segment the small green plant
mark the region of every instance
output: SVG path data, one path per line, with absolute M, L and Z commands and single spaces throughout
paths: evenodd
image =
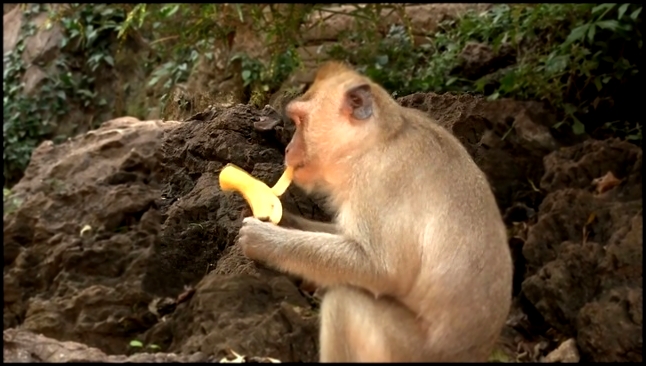
M 153 351 L 160 351 L 161 347 L 155 344 L 148 344 L 145 348 L 143 342 L 142 342 L 138 340 L 131 340 L 129 344 L 129 347 L 137 352 L 141 352 L 145 350 L 146 349 Z
M 13 194 L 12 194 L 11 190 L 7 188 L 3 188 L 3 215 L 8 215 L 12 213 L 17 209 L 18 209 L 23 202 L 23 199 Z
M 283 52 L 275 54 L 267 64 L 260 60 L 251 58 L 247 55 L 243 53 L 238 53 L 231 58 L 230 62 L 241 61 L 241 75 L 243 82 L 243 86 L 247 89 L 251 96 L 251 103 L 261 108 L 267 101 L 270 95 L 278 90 L 281 85 L 294 70 L 300 66 L 301 62 L 294 48 L 290 47 Z

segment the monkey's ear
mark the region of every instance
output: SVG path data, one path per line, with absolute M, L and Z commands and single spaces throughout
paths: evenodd
M 371 92 L 371 88 L 369 84 L 362 84 L 346 91 L 345 98 L 345 103 L 350 112 L 350 114 L 354 119 L 361 120 L 365 120 L 373 116 L 373 97 Z

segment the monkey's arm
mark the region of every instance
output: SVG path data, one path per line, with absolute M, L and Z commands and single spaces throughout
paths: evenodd
M 373 260 L 378 256 L 372 255 L 358 243 L 341 235 L 319 232 L 310 232 L 283 228 L 248 216 L 243 222 L 238 242 L 241 246 L 245 255 L 253 259 L 265 262 L 286 272 L 291 273 L 323 286 L 347 284 L 363 288 L 378 294 L 387 294 L 393 291 L 393 279 L 381 270 L 381 266 Z
M 309 220 L 299 216 L 290 213 L 285 210 L 279 225 L 283 227 L 301 230 L 306 231 L 319 232 L 330 233 L 332 234 L 337 233 L 337 229 L 336 225 L 332 223 L 328 223 L 320 222 Z

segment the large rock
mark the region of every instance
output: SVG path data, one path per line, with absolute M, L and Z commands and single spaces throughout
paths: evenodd
M 555 118 L 541 103 L 531 102 L 519 102 L 507 99 L 489 102 L 482 98 L 466 95 L 457 96 L 448 94 L 439 95 L 434 93 L 417 93 L 399 99 L 400 103 L 405 106 L 419 109 L 426 112 L 441 125 L 453 133 L 463 144 L 481 169 L 486 173 L 501 210 L 505 213 L 515 203 L 520 203 L 534 209 L 538 208 L 542 195 L 534 189 L 543 174 L 542 156 L 558 147 L 558 143 L 550 133 L 547 126 L 554 123 Z
M 18 41 L 23 21 L 22 10 L 17 6 L 10 10 L 5 12 L 3 16 L 3 55 L 10 51 L 14 49 Z
M 159 363 L 176 362 L 191 363 L 207 361 L 207 357 L 201 353 L 197 353 L 190 355 L 179 355 L 171 353 L 138 353 L 129 356 L 123 355 L 107 355 L 99 349 L 71 341 L 63 342 L 24 330 L 10 329 L 3 331 L 3 362 L 12 363 L 81 363 L 96 362 L 132 363 L 144 362 Z
M 276 272 L 260 267 L 242 255 L 238 247 L 232 245 L 239 230 L 243 214 L 249 210 L 241 195 L 219 191 L 218 176 L 220 169 L 228 163 L 234 163 L 270 185 L 282 174 L 284 145 L 288 138 L 281 122 L 268 132 L 254 129 L 255 122 L 278 116 L 270 109 L 259 111 L 243 104 L 224 110 L 215 110 L 185 123 L 165 137 L 163 145 L 164 161 L 168 184 L 162 197 L 168 206 L 164 209 L 165 221 L 161 238 L 155 249 L 155 265 L 146 276 L 143 286 L 151 291 L 162 290 L 160 296 L 175 296 L 187 286 L 195 285 L 195 292 L 189 304 L 179 306 L 174 313 L 147 333 L 146 338 L 150 342 L 167 345 L 169 350 L 175 352 L 212 352 L 221 358 L 229 347 L 238 353 L 272 357 L 285 361 L 317 361 L 318 328 L 316 317 L 311 315 L 311 306 L 298 290 L 295 282 Z M 327 219 L 320 209 L 294 187 L 290 187 L 283 200 L 284 206 L 294 212 L 301 212 L 316 219 Z
M 29 96 L 39 89 L 38 88 L 44 79 L 56 72 L 55 68 L 51 66 L 51 62 L 60 54 L 60 44 L 63 38 L 63 32 L 61 26 L 57 23 L 53 21 L 49 27 L 45 26 L 48 21 L 49 16 L 47 12 L 43 12 L 25 20 L 21 7 L 15 7 L 3 16 L 3 54 L 14 50 L 21 36 L 26 37 L 24 41 L 24 49 L 21 55 L 22 61 L 26 69 L 22 77 L 23 83 L 23 92 Z M 26 20 L 36 31 L 30 35 L 20 34 L 24 31 L 23 24 Z
M 4 216 L 5 286 L 4 328 L 15 327 L 64 341 L 82 342 L 110 355 L 126 354 L 130 340 L 138 339 L 160 346 L 163 351 L 193 352 L 198 349 L 211 356 L 224 357 L 232 350 L 243 355 L 271 356 L 286 361 L 316 361 L 317 319 L 306 296 L 300 293 L 293 279 L 256 266 L 232 246 L 246 205 L 240 197 L 218 191 L 217 170 L 227 162 L 234 162 L 268 181 L 282 170 L 282 147 L 273 135 L 275 131 L 259 134 L 253 132 L 253 121 L 261 119 L 263 112 L 239 105 L 207 121 L 177 122 L 146 121 L 124 118 L 104 123 L 102 127 L 60 145 L 44 142 L 35 152 L 22 180 L 12 190 L 12 211 Z M 293 198 L 285 206 L 298 210 Z M 315 207 L 307 200 L 306 213 Z
M 160 197 L 161 181 L 155 172 L 159 170 L 157 151 L 164 131 L 175 126 L 178 122 L 142 121 L 127 117 L 106 122 L 98 129 L 72 139 L 62 145 L 53 145 L 51 141 L 44 142 L 35 150 L 22 180 L 12 188 L 12 211 L 4 214 L 4 329 L 20 325 L 23 329 L 64 340 L 82 342 L 99 348 L 108 353 L 124 353 L 132 335 L 149 328 L 157 320 L 146 306 L 154 298 L 141 290 L 141 282 L 152 243 L 156 240 L 161 223 L 156 200 Z
M 642 260 L 643 256 L 642 191 L 642 150 L 634 145 L 616 140 L 590 141 L 554 152 L 544 159 L 546 171 L 539 187 L 548 193 L 538 210 L 538 222 L 530 228 L 523 252 L 527 262 L 527 277 L 522 285 L 523 293 L 542 315 L 549 325 L 569 336 L 575 336 L 581 351 L 582 360 L 600 362 L 641 361 L 643 300 Z M 605 177 L 609 171 L 617 180 L 598 181 L 594 179 Z

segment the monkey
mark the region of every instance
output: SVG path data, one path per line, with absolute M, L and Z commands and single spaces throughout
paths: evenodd
M 237 241 L 246 256 L 283 272 L 297 276 L 325 288 L 320 310 L 319 361 L 327 362 L 486 362 L 502 330 L 511 306 L 513 266 L 505 227 L 492 190 L 486 177 L 456 137 L 423 112 L 400 106 L 383 87 L 341 62 L 333 61 L 321 65 L 307 91 L 287 105 L 284 111 L 297 128 L 285 151 L 285 165 L 294 167 L 293 183 L 308 194 L 321 193 L 334 217 L 332 224 L 319 223 L 289 214 L 285 216 L 285 225 L 275 225 L 250 217 L 244 217 Z

